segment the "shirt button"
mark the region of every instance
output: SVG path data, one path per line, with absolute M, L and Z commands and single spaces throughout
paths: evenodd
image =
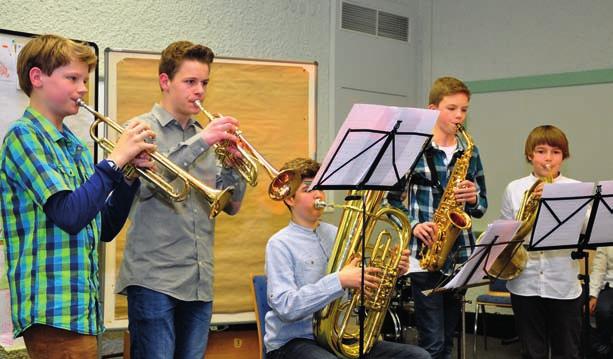
M 183 163 L 184 166 L 188 166 L 188 163 L 186 162 Z

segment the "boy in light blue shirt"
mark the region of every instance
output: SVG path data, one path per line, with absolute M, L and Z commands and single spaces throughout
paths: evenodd
M 298 158 L 285 164 L 283 169 L 294 168 L 301 174 L 302 182 L 294 194 L 284 200 L 291 213 L 290 223 L 271 237 L 266 247 L 266 271 L 268 283 L 267 290 L 268 303 L 272 309 L 265 317 L 266 333 L 264 340 L 268 358 L 276 359 L 285 358 L 337 358 L 334 354 L 317 344 L 313 334 L 313 314 L 334 300 L 344 295 L 346 289 L 356 289 L 360 287 L 361 269 L 358 265 L 359 258 L 355 258 L 339 272 L 326 274 L 326 268 L 335 240 L 337 227 L 320 221 L 323 210 L 314 206 L 316 200 L 325 200 L 325 195 L 321 190 L 307 191 L 312 179 L 319 169 L 319 164 L 311 159 Z M 431 358 L 426 351 L 418 347 L 404 344 L 381 341 L 374 345 L 367 358 Z M 376 289 L 378 285 L 376 274 L 380 269 L 368 267 L 365 270 L 365 288 Z M 400 274 L 406 272 L 408 265 L 408 250 L 404 250 L 399 267 Z

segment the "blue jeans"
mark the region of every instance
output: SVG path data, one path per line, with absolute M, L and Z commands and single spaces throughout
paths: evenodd
M 182 301 L 167 295 L 139 286 L 127 287 L 131 358 L 136 359 L 184 359 L 203 358 L 207 343 L 209 327 L 212 314 L 212 302 L 192 301 Z
M 266 358 L 269 359 L 336 359 L 337 357 L 332 353 L 321 347 L 312 339 L 297 338 L 290 341 L 277 350 L 267 353 Z M 413 345 L 404 344 L 384 341 L 380 341 L 375 344 L 371 350 L 365 357 L 369 359 L 429 359 L 430 355 L 423 349 Z
M 415 314 L 416 326 L 419 336 L 418 342 L 419 346 L 425 349 L 431 354 L 433 359 L 444 359 L 451 358 L 453 346 L 453 340 L 455 332 L 461 312 L 461 299 L 454 293 L 448 292 L 427 296 L 422 293 L 422 291 L 435 288 L 445 276 L 437 272 L 419 272 L 410 274 L 412 291 L 415 307 Z

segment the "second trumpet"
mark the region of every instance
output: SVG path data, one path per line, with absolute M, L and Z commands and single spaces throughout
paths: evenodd
M 258 164 L 264 168 L 272 180 L 268 189 L 268 194 L 271 199 L 276 200 L 281 200 L 293 194 L 299 186 L 301 182 L 300 176 L 292 169 L 288 169 L 281 171 L 274 168 L 247 140 L 238 128 L 233 134 L 239 139 L 235 145 L 241 156 L 239 157 L 235 155 L 229 150 L 229 146 L 234 145 L 229 141 L 223 141 L 215 145 L 215 151 L 222 164 L 232 167 L 241 175 L 250 186 L 256 186 L 258 178 Z M 209 121 L 213 121 L 217 118 L 204 108 L 199 100 L 193 101 L 203 114 L 207 117 Z

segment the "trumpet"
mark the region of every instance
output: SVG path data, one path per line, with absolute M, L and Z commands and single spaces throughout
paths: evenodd
M 224 189 L 211 188 L 175 164 L 166 157 L 157 152 L 153 152 L 148 155 L 163 167 L 170 173 L 178 178 L 178 182 L 183 184 L 178 189 L 156 172 L 152 170 L 131 167 L 129 170 L 134 170 L 150 182 L 158 187 L 174 201 L 180 201 L 185 200 L 191 188 L 194 188 L 202 194 L 208 202 L 210 208 L 209 219 L 213 218 L 223 210 L 231 199 L 234 188 L 230 186 Z M 121 135 L 125 130 L 120 124 L 101 114 L 89 106 L 81 99 L 77 99 L 76 103 L 93 115 L 95 119 L 90 128 L 90 136 L 104 151 L 111 152 L 115 148 L 116 144 L 108 139 L 97 135 L 96 130 L 100 123 L 104 123 Z
M 268 189 L 268 194 L 271 199 L 276 200 L 282 200 L 288 196 L 292 195 L 300 185 L 301 179 L 298 173 L 293 169 L 288 169 L 281 171 L 274 168 L 250 143 L 242 134 L 238 128 L 233 134 L 239 139 L 236 144 L 236 148 L 241 155 L 241 159 L 228 150 L 228 147 L 233 144 L 227 140 L 214 144 L 215 152 L 222 164 L 234 168 L 245 180 L 249 185 L 253 187 L 257 185 L 258 175 L 258 164 L 264 168 L 271 179 Z M 194 103 L 207 118 L 211 122 L 217 118 L 205 109 L 202 105 L 201 101 L 195 99 Z

